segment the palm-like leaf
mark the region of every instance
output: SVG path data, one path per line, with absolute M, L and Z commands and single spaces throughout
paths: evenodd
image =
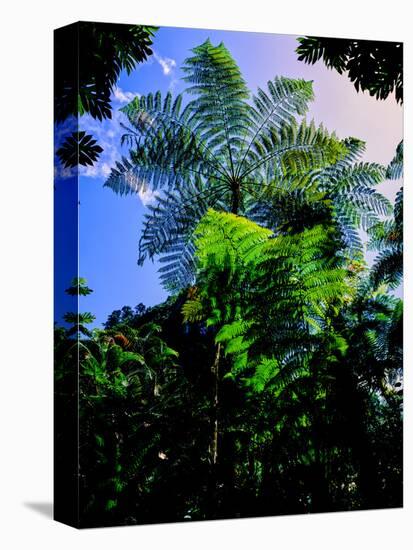
M 89 165 L 92 166 L 103 150 L 97 143 L 93 136 L 87 134 L 83 131 L 78 132 L 73 132 L 64 142 L 61 147 L 57 150 L 56 154 L 65 167 L 75 167 L 79 165 L 85 166 Z
M 137 64 L 147 59 L 152 53 L 151 47 L 156 27 L 102 23 L 78 22 L 75 28 L 68 26 L 63 28 L 56 34 L 55 77 L 55 117 L 57 122 L 64 121 L 68 116 L 89 113 L 94 118 L 100 120 L 111 117 L 111 93 L 123 69 L 129 74 Z M 80 64 L 78 57 L 79 46 L 82 52 Z
M 91 331 L 84 325 L 91 324 L 95 320 L 95 316 L 89 312 L 78 313 L 71 312 L 67 312 L 63 317 L 66 323 L 73 325 L 68 330 L 68 335 L 78 335 L 82 334 L 86 336 L 91 336 Z

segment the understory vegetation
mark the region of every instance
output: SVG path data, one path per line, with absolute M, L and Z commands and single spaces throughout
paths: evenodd
M 131 151 L 112 171 L 105 185 L 120 195 L 152 189 L 156 201 L 148 207 L 139 242 L 139 263 L 155 258 L 161 262 L 160 279 L 170 296 L 164 303 L 148 308 L 141 304 L 111 313 L 103 329 L 89 329 L 93 313 L 67 314 L 65 328 L 56 328 L 56 391 L 62 397 L 61 414 L 78 398 L 81 520 L 85 526 L 178 521 L 398 507 L 403 503 L 402 474 L 402 300 L 396 296 L 402 280 L 403 190 L 398 191 L 394 206 L 376 187 L 383 182 L 394 187 L 402 176 L 403 146 L 401 142 L 389 167 L 362 161 L 365 144 L 354 136 L 342 139 L 304 118 L 314 96 L 312 82 L 275 77 L 252 97 L 233 58 L 223 44 L 215 46 L 208 41 L 195 48 L 183 66 L 187 88 L 184 95 L 154 93 L 136 98 L 122 109 L 128 120 L 123 141 Z M 84 279 L 75 279 L 66 292 L 80 297 L 82 308 L 92 290 Z M 67 391 L 78 364 L 80 393 Z M 366 246 L 377 253 L 372 265 L 365 261 Z

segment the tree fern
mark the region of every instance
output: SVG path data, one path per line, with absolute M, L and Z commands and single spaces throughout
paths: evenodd
M 106 183 L 115 193 L 124 194 L 137 192 L 148 187 L 158 192 L 158 197 L 145 219 L 139 254 L 140 264 L 148 257 L 163 256 L 162 281 L 166 287 L 176 289 L 192 283 L 194 275 L 193 253 L 194 227 L 209 208 L 236 213 L 246 213 L 253 198 L 268 181 L 327 167 L 342 158 L 348 153 L 348 146 L 321 127 L 317 129 L 313 123 L 297 122 L 297 117 L 304 115 L 313 96 L 312 83 L 280 77 L 268 82 L 268 91 L 260 89 L 252 99 L 235 61 L 222 43 L 214 47 L 209 40 L 193 49 L 193 56 L 187 59 L 183 64 L 184 81 L 188 83 L 186 105 L 182 96 L 174 98 L 168 93 L 163 99 L 159 92 L 136 98 L 123 109 L 131 125 L 123 139 L 130 147 L 130 155 L 114 168 Z

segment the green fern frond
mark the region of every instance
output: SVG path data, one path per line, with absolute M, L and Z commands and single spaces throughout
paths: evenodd
M 208 270 L 214 266 L 220 268 L 225 264 L 231 271 L 237 267 L 237 262 L 242 264 L 247 269 L 249 262 L 254 262 L 256 256 L 259 252 L 259 245 L 266 241 L 273 232 L 259 226 L 247 219 L 230 213 L 216 212 L 210 208 L 199 224 L 195 232 L 197 255 L 200 270 Z
M 195 322 L 203 320 L 205 316 L 204 308 L 201 301 L 199 297 L 194 298 L 186 301 L 182 307 L 182 313 L 184 322 Z
M 277 235 L 247 219 L 233 214 L 209 210 L 196 228 L 197 284 L 207 308 L 212 307 L 208 325 L 218 327 L 216 342 L 225 344 L 225 353 L 232 359 L 232 373 L 236 376 L 242 374 L 246 381 L 262 389 L 272 379 L 269 373 L 264 385 L 259 368 L 256 382 L 253 374 L 258 365 L 255 358 L 258 350 L 265 350 L 280 365 L 280 372 L 274 373 L 273 390 L 277 382 L 279 389 L 306 371 L 308 362 L 324 337 L 327 320 L 333 311 L 339 311 L 352 291 L 348 281 L 348 272 L 343 260 L 336 253 L 340 246 L 334 227 L 318 225 L 294 234 Z M 273 321 L 264 332 L 258 328 L 264 326 L 269 318 Z
M 215 342 L 226 342 L 240 336 L 244 335 L 249 328 L 252 324 L 252 322 L 241 319 L 235 321 L 232 323 L 223 326 L 218 332 L 215 338 Z

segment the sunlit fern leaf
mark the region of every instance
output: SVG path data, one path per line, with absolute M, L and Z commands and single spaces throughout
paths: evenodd
M 217 334 L 215 338 L 216 342 L 225 342 L 234 338 L 244 335 L 248 329 L 251 325 L 251 322 L 242 319 L 238 319 L 232 323 L 224 325 Z
M 275 77 L 273 81 L 268 81 L 267 85 L 268 91 L 258 88 L 257 94 L 253 96 L 253 101 L 254 109 L 252 112 L 252 116 L 255 126 L 254 130 L 258 135 L 262 128 L 267 128 L 273 125 L 280 127 L 284 124 L 290 122 L 297 115 L 304 115 L 308 108 L 308 103 L 314 100 L 314 95 L 312 85 L 312 81 L 296 80 L 283 77 Z
M 131 146 L 129 159 L 112 172 L 105 185 L 111 188 L 117 193 L 124 194 L 139 191 L 141 185 L 149 185 L 154 189 L 179 187 L 197 176 L 211 176 L 215 170 L 217 177 L 220 170 L 217 159 L 208 148 L 205 143 L 192 128 L 188 121 L 187 113 L 180 110 L 181 96 L 176 99 L 171 107 L 172 98 L 169 92 L 163 102 L 160 94 L 156 94 L 155 99 L 151 94 L 137 98 L 123 109 L 134 129 L 133 133 L 126 134 L 123 139 L 128 141 Z
M 266 390 L 274 394 L 278 399 L 282 392 L 289 389 L 298 380 L 309 376 L 308 366 L 296 364 L 290 358 L 284 365 L 280 364 L 278 360 L 273 357 L 269 358 L 263 357 L 255 368 L 254 373 L 250 378 L 246 380 L 246 386 L 259 393 Z
M 330 135 L 322 126 L 316 128 L 312 121 L 309 125 L 305 120 L 298 124 L 294 118 L 289 124 L 285 124 L 279 128 L 272 127 L 266 132 L 257 136 L 246 154 L 244 165 L 240 172 L 240 179 L 246 181 L 253 180 L 262 173 L 263 169 L 271 167 L 272 172 L 266 172 L 266 176 L 274 177 L 292 173 L 301 173 L 318 168 L 326 167 L 344 157 L 347 151 L 345 144 L 339 141 L 334 134 Z
M 184 81 L 191 85 L 187 88 L 186 92 L 197 97 L 188 104 L 191 123 L 198 134 L 202 135 L 207 143 L 209 148 L 224 156 L 228 173 L 234 175 L 235 169 L 235 160 L 241 145 L 243 136 L 249 133 L 250 114 L 247 102 L 249 91 L 236 63 L 222 42 L 216 47 L 208 40 L 192 50 L 193 56 L 185 60 L 182 70 L 184 74 Z
M 206 313 L 210 310 L 210 325 L 217 327 L 216 341 L 224 344 L 225 354 L 231 357 L 234 367 L 233 374 L 240 373 L 253 384 L 254 374 L 246 375 L 246 370 L 257 367 L 254 358 L 264 350 L 275 358 L 280 366 L 279 388 L 301 375 L 324 336 L 326 326 L 325 321 L 331 308 L 340 308 L 348 295 L 347 271 L 343 265 L 343 260 L 335 254 L 341 246 L 334 227 L 318 225 L 295 234 L 277 235 L 247 219 L 233 214 L 209 210 L 200 223 L 196 231 L 197 268 L 198 272 L 197 280 L 198 296 Z M 274 379 L 273 388 L 277 385 Z
M 182 307 L 182 311 L 183 317 L 184 322 L 195 322 L 200 321 L 204 319 L 205 313 L 203 308 L 202 301 L 196 296 L 191 299 L 187 300 Z

